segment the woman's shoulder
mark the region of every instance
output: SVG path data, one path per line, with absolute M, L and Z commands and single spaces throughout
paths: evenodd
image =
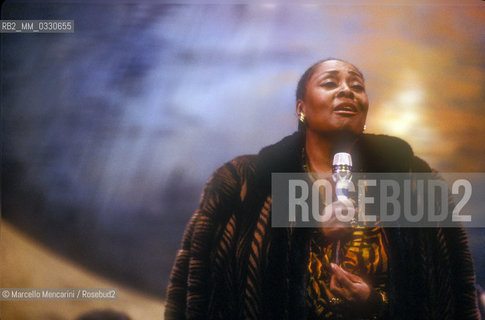
M 254 172 L 255 165 L 257 157 L 257 155 L 253 154 L 248 154 L 246 155 L 242 155 L 238 156 L 223 164 L 216 172 L 223 171 L 230 171 L 234 175 L 239 176 L 243 176 Z
M 412 155 L 413 151 L 409 143 L 402 139 L 398 137 L 381 134 L 363 134 L 359 142 L 363 144 L 367 148 L 377 151 L 389 153 L 394 153 Z
M 398 137 L 380 134 L 364 134 L 360 139 L 358 145 L 359 150 L 363 158 L 365 165 L 369 166 L 376 171 L 403 172 L 411 171 L 418 172 L 428 172 L 431 170 L 428 164 L 422 159 L 415 155 L 413 150 L 409 143 Z
M 255 154 L 247 154 L 245 155 L 241 155 L 234 158 L 227 163 L 228 164 L 233 166 L 239 168 L 250 166 L 254 166 L 254 163 L 257 157 L 257 155 Z
M 225 163 L 217 169 L 215 171 L 209 179 L 208 184 L 215 181 L 215 182 L 220 183 L 222 180 L 226 183 L 231 183 L 229 182 L 237 183 L 243 180 L 247 180 L 249 176 L 253 175 L 255 170 L 255 162 L 258 155 L 242 155 L 236 157 L 229 161 Z

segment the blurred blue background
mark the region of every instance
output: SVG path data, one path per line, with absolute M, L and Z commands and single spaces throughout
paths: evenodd
M 299 75 L 312 63 L 323 58 L 338 57 L 354 63 L 365 75 L 370 104 L 367 132 L 395 135 L 407 140 L 418 154 L 440 171 L 485 172 L 485 107 L 485 7 L 482 2 L 465 2 L 461 5 L 382 5 L 224 4 L 84 3 L 19 3 L 6 1 L 2 8 L 2 19 L 75 19 L 75 32 L 70 34 L 1 34 L 2 185 L 2 211 L 3 217 L 57 252 L 95 271 L 159 297 L 163 297 L 170 269 L 185 226 L 197 205 L 204 182 L 216 168 L 237 155 L 254 153 L 296 130 L 294 94 Z M 485 285 L 485 230 L 473 229 L 470 233 L 479 284 Z

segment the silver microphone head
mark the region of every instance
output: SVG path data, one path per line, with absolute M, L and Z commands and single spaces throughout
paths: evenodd
M 349 153 L 343 152 L 339 152 L 341 153 L 337 153 L 334 155 L 333 164 L 333 171 L 334 173 L 347 172 L 351 172 L 352 168 L 352 161 L 351 156 Z
M 349 187 L 350 182 L 351 184 L 352 172 L 352 162 L 350 153 L 341 152 L 334 155 L 333 166 L 332 170 L 333 172 L 332 177 L 336 184 L 335 187 L 335 192 L 338 200 L 348 199 Z

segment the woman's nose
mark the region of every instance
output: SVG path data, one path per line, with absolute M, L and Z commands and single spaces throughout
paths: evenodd
M 352 91 L 349 86 L 345 83 L 343 83 L 339 89 L 339 91 L 337 95 L 339 97 L 355 98 L 354 97 L 354 95 Z

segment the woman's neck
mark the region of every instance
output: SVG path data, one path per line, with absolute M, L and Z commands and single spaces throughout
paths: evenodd
M 308 130 L 307 129 L 305 143 L 305 149 L 308 161 L 310 171 L 315 172 L 331 172 L 332 170 L 333 157 L 336 152 L 349 152 L 355 140 L 355 135 L 352 139 L 348 139 L 345 134 L 331 135 L 324 135 L 315 133 Z

